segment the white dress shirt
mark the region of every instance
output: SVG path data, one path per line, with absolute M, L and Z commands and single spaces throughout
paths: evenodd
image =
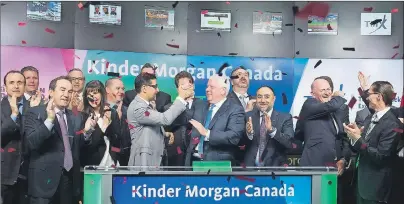
M 258 148 L 255 162 L 256 166 L 260 166 L 260 155 L 259 148 Z M 276 135 L 277 129 L 274 127 L 272 127 L 272 132 L 268 134 L 271 138 L 271 139 Z M 270 116 L 272 116 L 273 110 L 273 108 L 266 113 Z M 260 125 L 262 121 L 263 114 L 264 113 L 260 112 Z M 254 134 L 250 134 L 252 135 L 247 134 L 249 139 L 252 140 Z M 259 142 L 261 141 L 259 140 L 258 140 Z
M 29 101 L 31 97 L 31 95 L 25 92 L 24 95 L 26 100 Z
M 244 96 L 244 101 L 246 105 L 248 104 L 249 100 L 248 94 L 247 93 L 243 94 L 240 94 L 234 91 L 234 92 L 236 95 L 238 99 L 239 100 L 240 100 L 240 96 L 244 95 L 242 96 Z

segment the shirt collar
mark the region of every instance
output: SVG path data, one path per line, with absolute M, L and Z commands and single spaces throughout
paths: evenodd
M 219 109 L 223 104 L 227 98 L 225 98 L 220 101 L 214 104 L 215 106 L 215 108 Z
M 138 95 L 138 97 L 144 101 L 147 105 L 150 105 L 150 102 L 149 102 L 141 97 L 141 96 Z
M 272 109 L 271 109 L 266 113 L 270 116 L 271 116 L 273 111 L 273 107 Z M 260 110 L 260 118 L 263 114 Z
M 386 108 L 382 110 L 375 113 L 377 116 L 377 120 L 376 121 L 380 120 L 384 115 L 386 113 L 390 110 L 390 107 L 386 107 Z M 372 119 L 373 121 L 373 118 Z
M 234 91 L 233 91 L 236 95 L 238 99 L 240 96 L 244 96 L 246 99 L 248 96 L 248 94 L 247 93 L 243 94 L 243 95 L 238 93 Z
M 55 107 L 54 109 L 56 114 L 60 113 L 58 112 L 60 111 L 64 111 L 62 112 L 66 113 L 66 110 L 65 109 L 61 110 L 59 108 Z

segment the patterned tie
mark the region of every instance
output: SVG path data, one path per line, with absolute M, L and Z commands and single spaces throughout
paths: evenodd
M 264 114 L 260 117 L 262 117 L 262 119 L 260 127 L 260 135 L 259 152 L 259 153 L 260 158 L 265 148 L 266 140 L 266 133 L 267 131 L 265 123 L 265 116 Z
M 211 119 L 212 119 L 213 109 L 216 106 L 213 104 L 211 104 L 210 108 L 209 108 L 207 116 L 205 122 L 205 129 L 208 129 Z M 205 136 L 202 136 L 201 134 L 199 144 L 198 152 L 201 156 L 203 153 L 203 147 Z
M 22 115 L 23 111 L 23 102 L 19 102 L 18 105 L 18 109 L 20 114 Z
M 56 114 L 60 115 L 58 120 L 59 124 L 62 134 L 63 141 L 64 145 L 65 152 L 64 157 L 64 167 L 68 172 L 73 166 L 72 153 L 71 151 L 69 139 L 68 137 L 66 123 L 64 117 L 64 111 L 60 111 Z
M 371 121 L 371 122 L 368 127 L 366 131 L 365 140 L 367 140 L 370 133 L 375 126 L 378 120 L 377 114 L 375 113 L 372 118 Z M 358 158 L 356 162 L 356 167 L 358 167 L 360 158 L 360 155 L 358 155 Z
M 246 97 L 244 95 L 240 95 L 239 98 L 242 105 L 245 110 L 246 108 L 246 104 L 245 99 Z

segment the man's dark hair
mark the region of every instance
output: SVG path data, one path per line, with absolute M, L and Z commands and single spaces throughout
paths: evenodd
M 234 76 L 232 75 L 237 71 L 241 69 L 244 70 L 248 70 L 245 68 L 246 67 L 240 66 L 238 67 L 232 71 L 230 76 Z M 247 72 L 248 74 L 249 76 L 249 72 Z
M 376 93 L 380 93 L 386 106 L 392 106 L 393 96 L 394 96 L 394 92 L 392 84 L 386 81 L 375 81 L 371 86 L 371 90 Z
M 332 92 L 334 92 L 334 87 L 332 79 L 328 76 L 322 76 L 315 78 L 315 80 L 313 81 L 320 79 L 326 80 L 329 84 Z
M 110 86 L 112 81 L 114 80 L 118 80 L 123 81 L 118 77 L 111 77 L 113 78 L 109 78 L 105 83 L 105 87 L 106 87 Z
M 20 71 L 14 70 L 10 70 L 12 71 L 7 72 L 5 76 L 4 77 L 3 82 L 5 86 L 6 84 L 6 79 L 9 74 L 21 74 L 24 78 L 24 85 L 26 82 L 25 81 L 25 77 Z
M 49 90 L 53 90 L 53 92 L 56 88 L 57 82 L 60 80 L 66 80 L 70 82 L 71 82 L 70 78 L 67 76 L 60 76 L 56 78 L 55 78 L 50 82 L 49 86 Z
M 70 70 L 69 70 L 68 74 L 74 71 L 78 71 L 82 73 L 83 73 L 84 76 L 84 74 L 82 70 L 78 68 L 74 68 Z
M 145 68 L 151 68 L 155 70 L 157 68 L 150 63 L 147 63 L 143 65 L 141 69 L 141 71 Z
M 257 90 L 257 92 L 262 88 L 266 88 L 270 89 L 273 93 L 275 95 L 274 89 L 272 87 L 265 85 L 260 86 Z
M 153 74 L 146 73 L 142 73 L 138 75 L 135 80 L 135 90 L 138 95 L 141 91 L 142 86 L 146 86 L 151 85 L 151 80 L 157 79 L 155 78 L 157 77 Z
M 39 73 L 38 69 L 34 68 L 36 67 L 30 66 L 26 66 L 21 69 L 21 73 L 24 74 L 24 72 L 29 71 L 31 71 L 36 72 L 36 73 L 39 77 Z
M 180 79 L 187 78 L 188 78 L 190 83 L 194 84 L 194 80 L 192 76 L 189 72 L 185 71 L 182 71 L 178 73 L 175 77 L 175 84 L 176 88 L 178 88 L 178 84 Z

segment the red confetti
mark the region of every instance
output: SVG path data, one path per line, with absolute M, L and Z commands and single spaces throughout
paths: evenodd
M 114 34 L 112 33 L 109 34 L 104 36 L 104 38 L 113 38 L 114 36 Z
M 4 152 L 4 150 L 5 149 L 1 148 L 0 152 Z
M 174 44 L 170 44 L 166 43 L 167 46 L 174 48 L 179 48 L 179 45 Z
M 123 179 L 123 183 L 124 185 L 127 181 L 127 177 L 124 177 Z
M 402 133 L 404 133 L 404 130 L 399 128 L 396 128 L 392 130 L 395 132 Z
M 230 2 L 228 1 L 225 2 L 227 3 L 225 4 L 230 5 Z
M 296 17 L 307 20 L 307 19 L 309 15 L 316 16 L 324 18 L 328 15 L 330 8 L 328 4 L 327 3 L 317 2 L 311 2 L 307 4 L 305 4 L 307 5 L 296 14 Z
M 238 24 L 236 22 L 235 27 L 236 28 L 238 28 Z
M 57 33 L 55 31 L 49 28 L 46 28 L 45 31 L 49 33 L 53 34 Z
M 117 153 L 121 152 L 120 148 L 115 147 L 111 146 L 111 151 L 113 152 L 117 152 Z
M 288 167 L 288 164 L 284 164 L 283 167 Z
M 26 22 L 20 22 L 19 21 L 18 26 L 20 26 L 22 27 L 26 25 Z
M 128 120 L 126 118 L 125 122 L 128 124 Z
M 401 98 L 401 100 L 400 107 L 403 108 L 404 106 L 404 94 Z
M 261 14 L 263 14 L 263 12 L 259 10 L 258 12 Z
M 150 114 L 148 111 L 145 111 L 144 115 L 148 117 Z
M 295 149 L 297 148 L 297 145 L 294 143 L 292 143 L 292 148 Z
M 254 178 L 250 178 L 245 176 L 237 175 L 234 177 L 240 180 L 243 180 L 254 183 L 256 179 Z
M 246 167 L 245 163 L 242 163 L 240 164 L 242 168 L 246 168 Z
M 390 58 L 393 59 L 400 53 L 396 53 Z
M 371 7 L 365 7 L 363 10 L 366 12 L 372 12 L 373 8 Z
M 363 143 L 365 144 L 362 144 L 360 148 L 363 150 L 367 148 L 367 144 Z
M 398 8 L 395 8 L 391 10 L 391 13 L 397 13 L 399 11 Z
M 336 167 L 336 164 L 334 163 L 329 162 L 325 164 L 325 166 L 330 167 Z
M 80 2 L 79 4 L 78 2 L 78 8 L 81 9 L 85 6 Z
M 83 130 L 77 131 L 76 134 L 77 135 L 83 134 L 84 132 L 84 128 Z
M 329 23 L 327 26 L 328 31 L 329 30 L 333 30 L 333 29 Z
M 240 189 L 239 192 L 241 194 L 248 192 L 244 189 Z
M 77 106 L 73 106 L 72 109 L 73 114 L 76 116 L 78 115 L 79 111 L 78 112 L 78 107 Z
M 240 150 L 245 150 L 245 145 L 241 146 L 239 146 Z
M 180 147 L 178 145 L 177 148 L 177 154 L 180 155 L 182 154 L 182 151 Z
M 200 137 L 193 137 L 192 140 L 192 144 L 195 144 L 193 145 L 198 144 L 199 144 L 200 139 L 198 138 Z
M 364 95 L 364 93 L 361 87 L 360 87 L 356 90 L 358 90 L 360 96 Z
M 110 64 L 107 60 L 106 65 L 107 70 L 109 68 L 109 64 Z
M 26 41 L 24 40 L 21 41 L 22 44 L 26 44 Z
M 349 102 L 348 105 L 348 107 L 352 109 L 355 104 L 356 104 L 357 100 L 354 96 L 353 96 Z
M 90 74 L 92 71 L 91 67 L 89 70 Z
M 395 46 L 394 45 L 393 49 L 397 49 L 401 46 L 399 44 Z
M 135 128 L 135 126 L 131 124 L 128 124 L 130 130 Z
M 11 152 L 15 152 L 17 150 L 14 148 L 8 148 L 8 152 L 11 153 Z
M 206 10 L 202 10 L 201 13 L 202 14 L 204 15 L 208 13 L 210 11 Z

